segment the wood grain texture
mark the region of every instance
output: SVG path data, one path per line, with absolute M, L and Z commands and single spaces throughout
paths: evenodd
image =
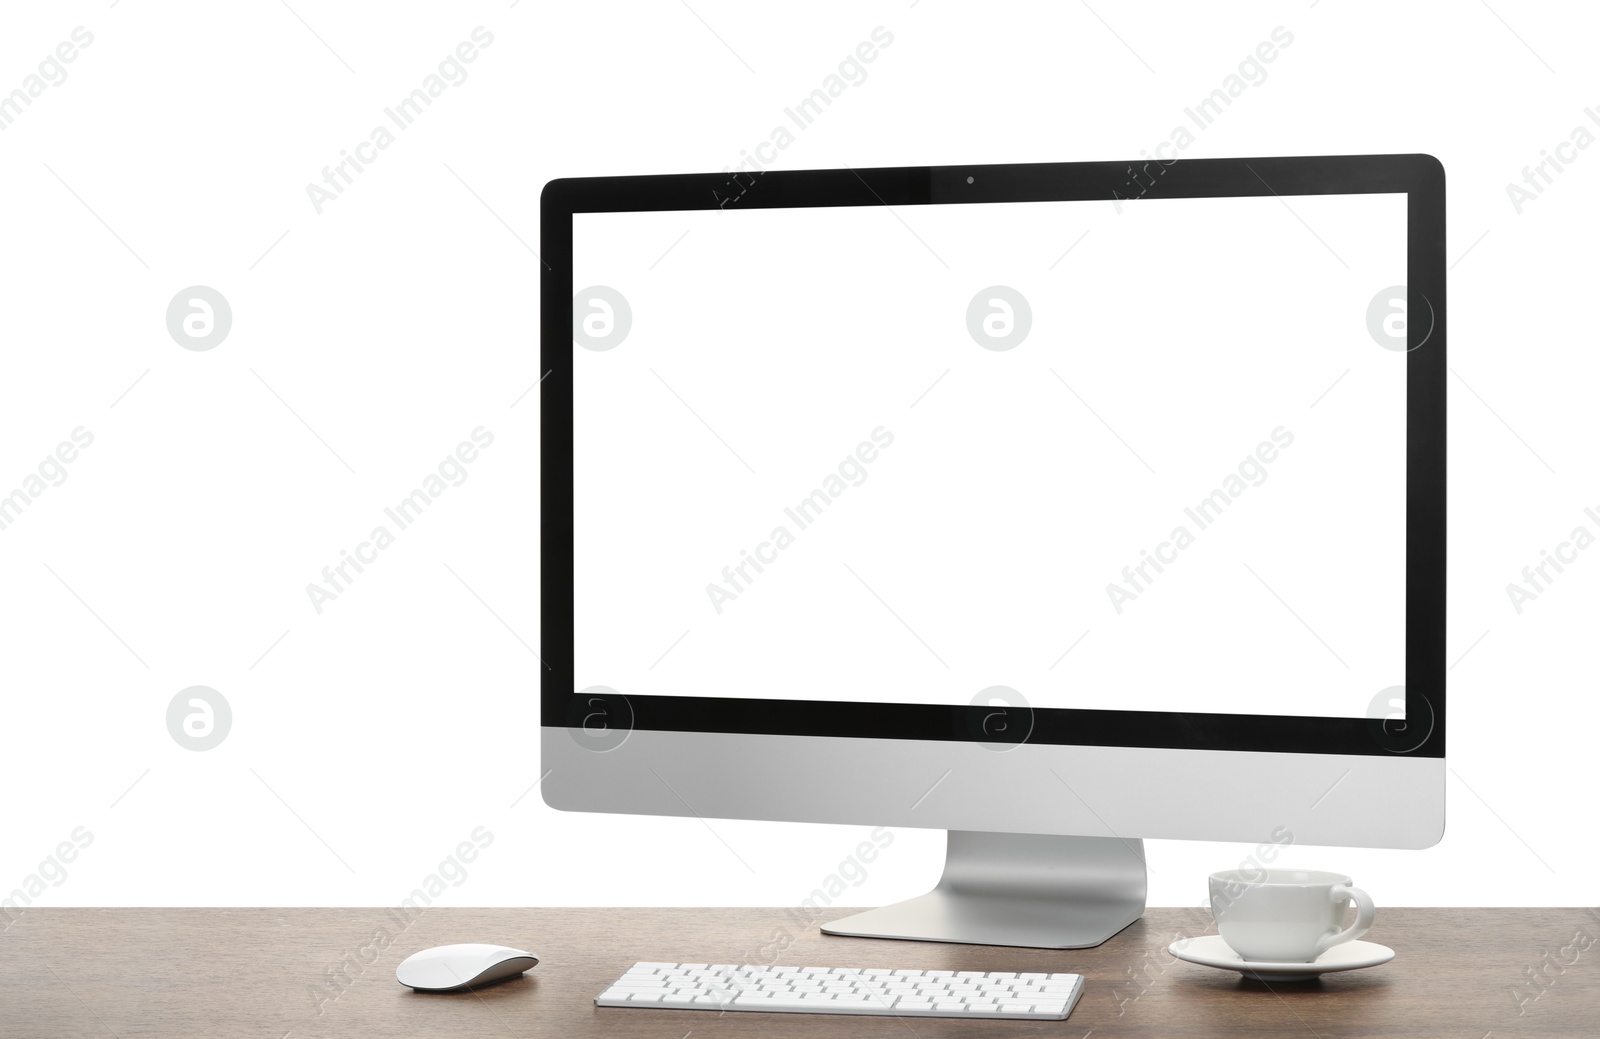
M 649 1039 L 848 1036 L 935 1039 L 947 1036 L 1184 1036 L 1449 1037 L 1600 1036 L 1600 912 L 1588 909 L 1381 909 L 1370 939 L 1393 947 L 1398 956 L 1387 965 L 1305 983 L 1268 986 L 1172 959 L 1164 950 L 1173 938 L 1210 932 L 1208 913 L 1191 909 L 1158 909 L 1098 949 L 1058 952 L 824 936 L 792 910 L 770 909 L 431 909 L 406 926 L 384 909 L 32 909 L 0 933 L 0 1035 L 7 1038 L 202 1036 L 268 1039 L 390 1035 Z M 968 1021 L 595 1008 L 592 998 L 629 965 L 637 960 L 1078 972 L 1088 979 L 1082 1001 L 1066 1022 Z M 421 996 L 397 984 L 393 969 L 406 955 L 429 946 L 472 940 L 531 949 L 543 962 L 526 976 L 473 993 Z M 372 938 L 382 928 L 394 943 L 380 952 Z M 816 918 L 831 919 L 856 910 L 832 909 Z

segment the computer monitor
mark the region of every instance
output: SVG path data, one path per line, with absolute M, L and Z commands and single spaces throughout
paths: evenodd
M 944 877 L 929 895 L 825 924 L 829 933 L 1055 948 L 1095 946 L 1141 916 L 1146 892 L 1143 837 L 1404 848 L 1435 844 L 1444 823 L 1445 297 L 1443 167 L 1425 154 L 856 169 L 553 180 L 542 192 L 542 791 L 548 804 L 564 810 L 941 828 L 950 831 Z

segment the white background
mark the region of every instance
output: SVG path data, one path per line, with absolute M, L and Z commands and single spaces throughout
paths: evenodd
M 1450 815 L 1443 843 L 1426 852 L 1291 849 L 1287 861 L 1349 871 L 1383 904 L 1595 904 L 1593 814 L 1595 561 L 1584 555 L 1518 615 L 1504 589 L 1600 503 L 1592 462 L 1593 248 L 1600 155 L 1588 148 L 1518 213 L 1505 188 L 1569 135 L 1600 95 L 1590 51 L 1596 15 L 1579 5 L 1495 6 L 1364 3 L 1194 5 L 861 3 L 777 7 L 696 0 L 691 5 L 333 4 L 72 3 L 8 9 L 0 39 L 0 87 L 15 87 L 80 24 L 95 42 L 0 135 L 1 257 L 0 486 L 12 488 L 80 424 L 96 440 L 1 538 L 0 890 L 21 882 L 78 825 L 95 839 L 36 904 L 395 904 L 480 824 L 496 837 L 444 901 L 456 904 L 797 904 L 862 838 L 858 829 L 556 815 L 529 788 L 540 775 L 537 757 L 537 389 L 538 189 L 552 177 L 713 170 L 739 160 L 879 24 L 895 42 L 777 161 L 784 168 L 1131 158 L 1156 146 L 1280 24 L 1294 42 L 1182 155 L 1431 152 L 1448 168 L 1451 326 Z M 339 599 L 314 612 L 305 590 L 477 426 L 494 432 L 493 447 Z M 494 44 L 320 216 L 305 192 L 480 24 Z M 877 904 L 924 890 L 938 874 L 940 835 L 901 830 L 848 901 Z M 1206 874 L 1244 859 L 1246 847 L 1154 843 L 1151 904 L 1200 904 Z M 163 721 L 174 692 L 197 683 L 225 693 L 235 716 L 227 741 L 202 754 L 177 746 Z M 233 305 L 232 334 L 209 353 L 175 346 L 163 317 L 177 291 L 215 286 Z
M 967 705 L 984 689 L 1005 685 L 1034 707 L 1364 717 L 1377 694 L 1405 682 L 1405 353 L 1376 343 L 1366 324 L 1371 298 L 1406 280 L 1406 195 L 1162 199 L 1116 207 L 1112 201 L 845 208 L 579 214 L 573 219 L 576 310 L 589 314 L 588 286 L 607 285 L 627 297 L 632 323 L 620 345 L 600 351 L 573 346 L 577 689 L 599 684 L 626 693 Z M 1020 294 L 1003 328 L 1021 343 L 1001 350 L 987 330 L 969 330 L 969 302 L 988 323 L 1001 319 L 994 286 Z M 722 576 L 781 527 L 795 544 L 763 550 L 770 564 Z M 887 441 L 854 461 L 842 463 L 872 431 Z M 725 262 L 758 248 L 760 264 Z M 1159 574 L 1140 552 L 1168 556 Z

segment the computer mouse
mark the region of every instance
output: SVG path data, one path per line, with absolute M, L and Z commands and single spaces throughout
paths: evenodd
M 417 952 L 400 963 L 396 969 L 397 981 L 420 992 L 450 992 L 476 988 L 519 975 L 539 962 L 538 957 L 525 951 L 498 945 L 468 943 L 434 947 Z

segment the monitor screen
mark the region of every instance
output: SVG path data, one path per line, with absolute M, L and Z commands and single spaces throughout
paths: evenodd
M 1380 193 L 889 206 L 577 213 L 573 216 L 574 687 L 604 686 L 628 694 L 867 703 L 969 705 L 998 690 L 1034 707 L 1366 718 L 1378 691 L 1404 684 L 1406 661 L 1406 352 L 1382 341 L 1405 310 L 1407 195 Z

